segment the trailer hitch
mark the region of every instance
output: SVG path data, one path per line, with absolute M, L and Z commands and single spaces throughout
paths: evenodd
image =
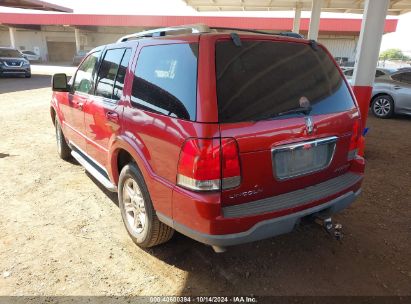
M 331 218 L 323 218 L 317 217 L 315 220 L 315 222 L 323 227 L 323 228 L 329 235 L 337 240 L 341 240 L 343 237 L 342 226 L 343 225 L 338 223 L 336 224 L 333 223 Z

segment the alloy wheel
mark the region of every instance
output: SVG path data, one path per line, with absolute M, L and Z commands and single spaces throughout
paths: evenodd
M 136 181 L 132 178 L 128 178 L 124 183 L 123 190 L 123 196 L 124 210 L 127 222 L 130 228 L 134 234 L 140 234 L 144 231 L 146 227 L 147 217 L 144 201 L 141 190 Z
M 373 109 L 375 114 L 376 114 L 379 116 L 387 116 L 390 112 L 391 108 L 391 104 L 389 100 L 385 98 L 378 98 L 374 103 Z

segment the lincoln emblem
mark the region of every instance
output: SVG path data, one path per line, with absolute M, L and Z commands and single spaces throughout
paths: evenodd
M 306 125 L 307 134 L 311 134 L 313 131 L 314 125 L 311 117 L 310 116 L 306 116 L 308 117 L 305 117 L 305 121 Z

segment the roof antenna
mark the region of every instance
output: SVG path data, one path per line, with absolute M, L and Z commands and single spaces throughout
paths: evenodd
M 242 46 L 241 40 L 237 33 L 230 33 L 230 36 L 232 40 L 235 45 L 235 46 L 240 47 Z

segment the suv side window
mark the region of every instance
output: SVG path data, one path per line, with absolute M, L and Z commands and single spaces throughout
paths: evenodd
M 120 64 L 117 75 L 114 88 L 113 95 L 112 99 L 116 100 L 120 99 L 123 93 L 124 82 L 127 69 L 130 60 L 131 54 L 131 49 L 126 49 Z
M 137 107 L 146 110 L 174 117 L 190 120 L 195 120 L 196 108 L 197 74 L 198 43 L 161 45 L 143 47 L 140 52 L 138 59 L 133 82 L 131 98 L 132 104 Z
M 111 99 L 113 94 L 114 84 L 119 68 L 121 60 L 122 60 L 125 50 L 123 47 L 118 49 L 111 49 L 107 50 L 101 63 L 97 78 L 96 85 L 95 95 L 100 96 Z
M 96 51 L 98 52 L 91 53 L 83 62 L 78 69 L 74 79 L 73 88 L 73 92 L 80 92 L 84 93 L 91 94 L 93 89 L 93 76 L 96 70 L 98 61 L 101 51 Z

